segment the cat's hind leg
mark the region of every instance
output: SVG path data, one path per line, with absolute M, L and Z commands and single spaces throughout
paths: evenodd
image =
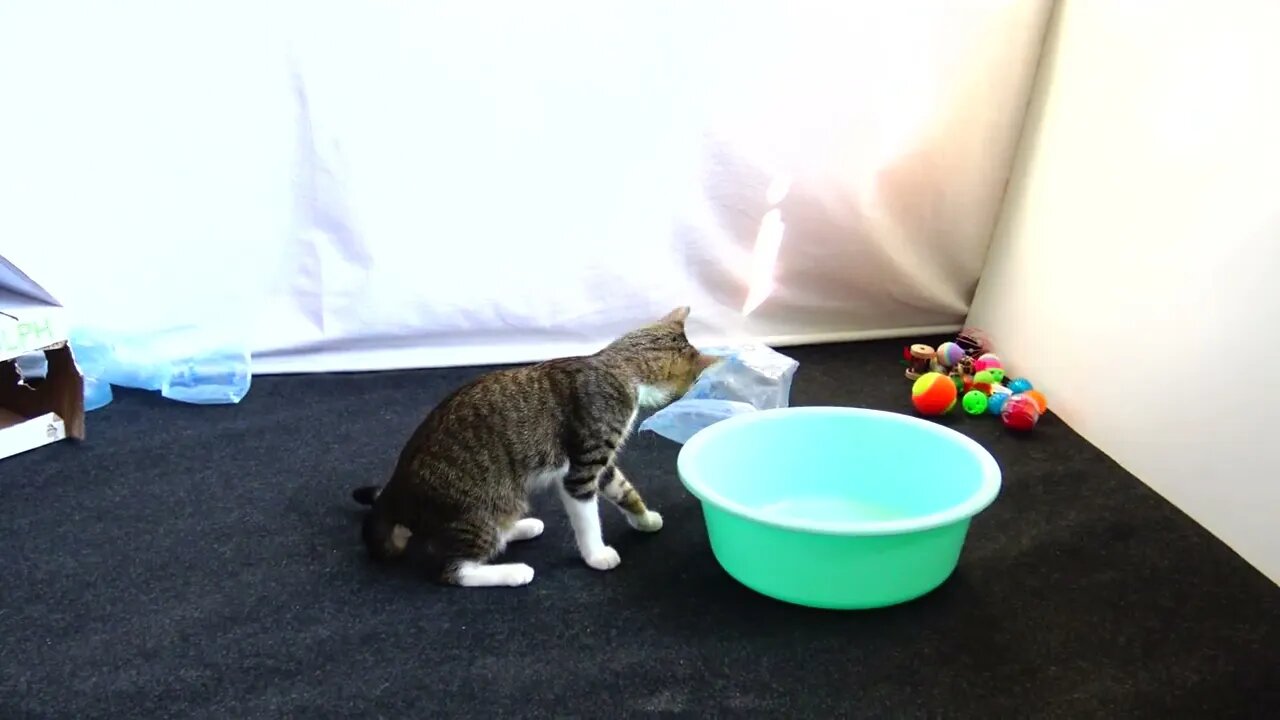
M 656 532 L 663 527 L 663 517 L 655 511 L 648 509 L 642 497 L 619 468 L 611 464 L 604 469 L 599 479 L 601 493 L 624 514 L 631 527 L 644 532 Z
M 440 578 L 443 583 L 464 587 L 515 587 L 529 584 L 534 578 L 534 569 L 528 565 L 521 563 L 490 564 L 490 560 L 500 552 L 505 543 L 504 533 L 491 521 L 474 520 L 456 522 L 440 530 L 435 537 L 437 552 L 445 559 Z
M 521 563 L 489 564 L 473 561 L 457 561 L 446 569 L 445 581 L 461 587 L 517 587 L 529 584 L 534 579 L 534 571 L 531 566 Z

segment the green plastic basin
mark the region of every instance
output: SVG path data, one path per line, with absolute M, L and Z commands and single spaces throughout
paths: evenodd
M 986 450 L 967 436 L 935 423 L 899 413 L 840 407 L 790 407 L 730 417 L 698 432 L 683 446 L 676 463 L 682 483 L 701 502 L 711 548 L 722 569 L 742 584 L 773 599 L 826 609 L 862 609 L 888 606 L 917 598 L 940 586 L 956 569 L 972 518 L 995 500 L 1001 487 L 1000 467 Z

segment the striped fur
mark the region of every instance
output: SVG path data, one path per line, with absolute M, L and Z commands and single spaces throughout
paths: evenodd
M 527 517 L 529 493 L 555 485 L 574 531 L 579 553 L 588 565 L 605 571 L 621 561 L 601 537 L 597 506 L 599 495 L 623 512 L 632 528 L 653 533 L 662 527 L 661 516 L 647 507 L 642 497 L 615 464 L 642 406 L 658 407 L 684 394 L 699 374 L 716 361 L 690 345 L 685 333 L 688 307 L 674 310 L 659 321 L 626 334 L 593 355 L 561 359 L 490 373 L 456 390 L 427 415 L 405 445 L 391 478 L 383 487 L 357 488 L 354 499 L 371 506 L 364 522 L 363 539 L 372 557 L 385 559 L 402 555 L 410 535 L 424 539 L 441 564 L 436 576 L 445 583 L 466 586 L 523 585 L 533 580 L 533 570 L 524 564 L 489 564 L 509 543 L 541 534 L 542 522 Z

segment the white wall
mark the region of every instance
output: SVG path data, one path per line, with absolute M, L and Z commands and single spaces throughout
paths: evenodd
M 1074 0 L 1059 3 L 1046 47 L 1019 158 L 969 321 L 990 331 L 1008 363 L 1045 389 L 1054 410 L 1075 429 L 1216 534 L 1273 579 L 1280 583 L 1280 398 L 1275 361 L 1280 354 L 1280 140 L 1280 4 L 1272 0 L 1165 0 L 1156 12 L 1149 0 Z
M 716 343 L 747 335 L 779 342 L 926 333 L 960 325 L 982 266 L 1016 144 L 1050 0 L 916 0 L 906 3 L 782 0 L 620 3 L 568 0 L 543 3 L 427 3 L 408 0 L 226 0 L 194 10 L 167 0 L 125 0 L 95 5 L 71 0 L 0 3 L 0 253 L 36 278 L 86 324 L 155 334 L 193 320 L 234 324 L 253 348 L 255 374 L 526 361 L 596 349 L 617 333 L 684 303 L 695 307 L 690 329 L 699 342 Z M 761 222 L 777 210 L 786 233 L 756 242 Z M 792 182 L 776 209 L 768 191 L 780 177 Z M 757 287 L 772 291 L 755 312 L 742 316 Z

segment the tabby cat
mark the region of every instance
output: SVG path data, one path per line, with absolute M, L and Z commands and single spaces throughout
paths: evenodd
M 363 524 L 363 539 L 371 556 L 383 560 L 403 555 L 410 535 L 422 537 L 439 563 L 438 580 L 457 586 L 519 586 L 531 583 L 535 570 L 523 563 L 490 564 L 509 542 L 536 538 L 545 529 L 542 520 L 526 516 L 530 493 L 554 485 L 569 518 L 581 557 L 592 569 L 609 570 L 620 564 L 619 554 L 603 541 L 597 499 L 600 494 L 622 511 L 632 528 L 653 533 L 663 526 L 662 516 L 650 509 L 616 464 L 617 455 L 632 428 L 639 408 L 659 408 L 684 394 L 703 370 L 717 362 L 691 345 L 684 330 L 690 308 L 681 306 L 656 322 L 623 335 L 593 355 L 559 359 L 486 374 L 455 391 L 428 414 L 405 445 L 390 479 L 383 487 L 365 486 L 352 492 L 358 502 L 371 506 Z

